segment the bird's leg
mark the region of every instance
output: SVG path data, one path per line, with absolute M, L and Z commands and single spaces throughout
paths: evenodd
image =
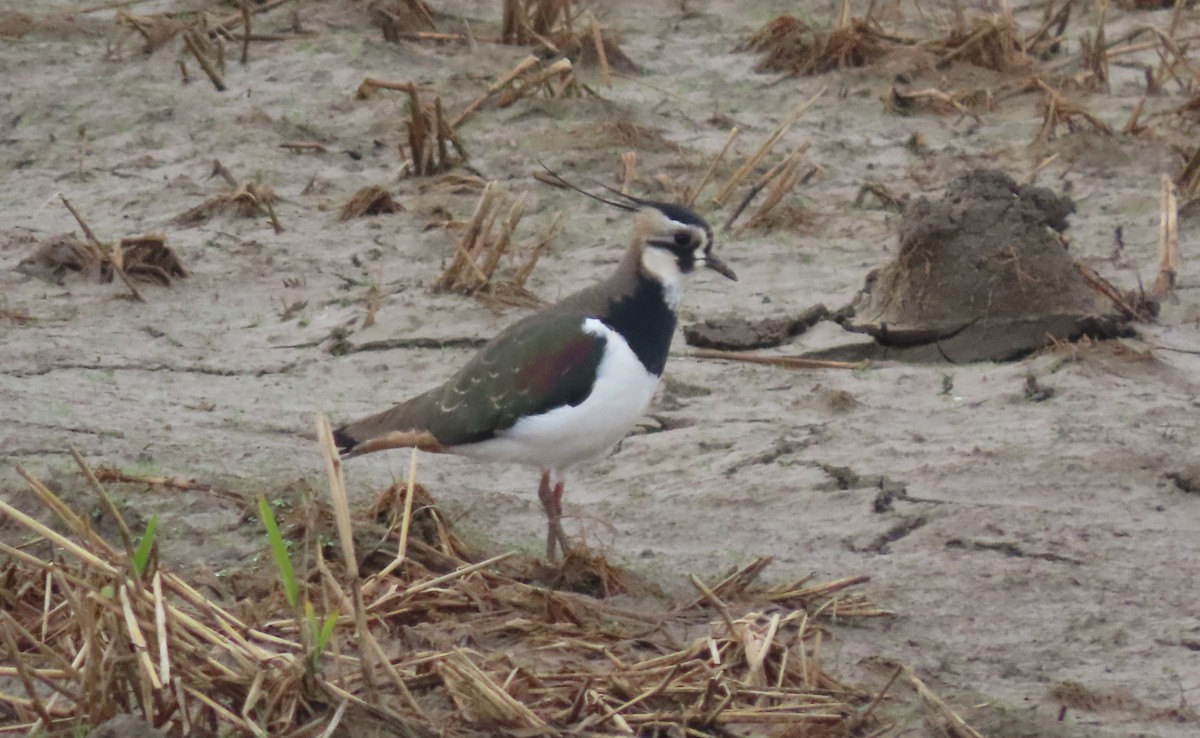
M 546 558 L 550 561 L 555 560 L 555 544 L 561 542 L 561 528 L 558 522 L 558 516 L 562 514 L 560 502 L 556 502 L 554 491 L 558 490 L 559 498 L 561 498 L 561 483 L 552 488 L 550 482 L 550 471 L 543 470 L 538 492 L 539 497 L 547 517 L 547 549 Z M 566 550 L 564 545 L 563 550 L 564 556 Z
M 560 523 L 562 516 L 562 499 L 564 491 L 564 481 L 559 480 L 554 486 L 552 494 L 555 513 L 553 521 L 553 534 L 556 538 L 560 549 L 564 557 L 566 556 L 568 549 L 567 539 Z

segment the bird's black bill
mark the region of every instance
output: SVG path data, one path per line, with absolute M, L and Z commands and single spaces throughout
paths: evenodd
M 733 281 L 737 281 L 738 279 L 734 271 L 720 259 L 710 254 L 705 256 L 705 266 L 710 269 Z

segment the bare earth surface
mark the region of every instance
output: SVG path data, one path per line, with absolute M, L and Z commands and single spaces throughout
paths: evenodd
M 479 195 L 431 178 L 403 178 L 399 153 L 407 96 L 383 90 L 362 101 L 353 92 L 365 76 L 426 84 L 457 112 L 528 52 L 515 47 L 384 43 L 359 5 L 304 2 L 259 16 L 254 30 L 289 39 L 253 45 L 248 67 L 228 48 L 227 92 L 218 93 L 188 57 L 190 84 L 180 84 L 178 40 L 150 56 L 110 10 L 64 20 L 0 42 L 0 428 L 0 495 L 27 500 L 13 467 L 21 465 L 87 500 L 65 450 L 72 443 L 94 464 L 214 482 L 248 495 L 288 496 L 300 479 L 320 490 L 323 471 L 311 434 L 316 412 L 348 420 L 431 387 L 469 356 L 470 348 L 417 348 L 330 354 L 330 333 L 345 328 L 350 344 L 393 339 L 485 339 L 522 313 L 427 289 L 448 261 L 460 232 L 439 227 L 446 216 L 466 221 Z M 709 578 L 761 554 L 776 557 L 768 577 L 870 575 L 869 593 L 899 616 L 858 626 L 834 652 L 851 674 L 867 656 L 910 664 L 987 735 L 1197 736 L 1200 695 L 1200 493 L 1172 480 L 1200 463 L 1200 259 L 1195 258 L 1200 217 L 1184 215 L 1179 290 L 1137 340 L 1055 348 L 1012 364 L 922 365 L 877 363 L 864 370 L 799 371 L 690 359 L 680 336 L 652 416 L 610 455 L 576 470 L 567 490 L 568 529 L 616 561 L 673 587 L 690 571 Z M 765 162 L 806 141 L 818 174 L 788 197 L 807 214 L 799 226 L 719 234 L 717 250 L 740 274 L 737 284 L 701 274 L 686 295 L 682 324 L 719 316 L 790 317 L 821 301 L 834 309 L 852 300 L 867 272 L 895 255 L 895 213 L 855 201 L 860 184 L 877 181 L 897 193 L 936 197 L 954 176 L 975 165 L 997 166 L 1019 180 L 1052 153 L 1036 182 L 1073 198 L 1071 253 L 1122 287 L 1155 280 L 1160 178 L 1182 166 L 1171 144 L 1196 141 L 1197 119 L 1160 115 L 1141 136 L 1070 133 L 1031 148 L 1041 121 L 1034 92 L 1002 99 L 979 120 L 888 114 L 880 101 L 898 72 L 908 73 L 914 88 L 975 89 L 1022 78 L 959 64 L 940 70 L 911 55 L 806 79 L 755 74 L 753 55 L 732 53 L 738 42 L 784 11 L 827 24 L 834 10 L 826 3 L 649 2 L 600 3 L 593 11 L 647 74 L 604 85 L 595 72 L 580 72 L 600 98 L 522 100 L 505 109 L 482 108 L 460 131 L 473 172 L 532 203 L 517 240 L 532 243 L 562 210 L 564 231 L 535 269 L 528 288 L 548 302 L 596 279 L 615 264 L 628 239 L 628 217 L 530 179 L 539 158 L 568 176 L 618 185 L 621 152 L 638 151 L 637 192 L 663 198 L 656 173 L 691 185 L 736 124 L 739 162 L 806 99 L 828 88 Z M 102 240 L 161 232 L 193 273 L 170 288 L 142 285 L 146 303 L 129 301 L 122 284 L 91 284 L 76 274 L 57 286 L 12 271 L 43 238 L 79 229 L 57 196 L 67 196 Z M 544 526 L 533 471 L 423 455 L 418 476 L 469 536 L 501 548 L 540 549 Z M 122 488 L 122 503 L 143 517 L 159 513 L 166 557 L 178 568 L 253 566 L 263 544 L 258 523 L 220 497 Z M 216 158 L 236 177 L 274 188 L 282 234 L 264 218 L 219 217 L 198 227 L 175 226 L 172 219 L 226 187 L 211 171 Z M 1145 89 L 1140 67 L 1113 65 L 1111 93 L 1069 93 L 1119 132 Z M 369 456 L 347 465 L 358 502 L 406 471 L 408 454 Z M 337 210 L 360 187 L 388 187 L 405 212 L 338 223 Z M 881 13 L 886 22 L 932 34 L 949 9 L 905 3 Z M 1108 10 L 1109 39 L 1142 24 L 1168 25 L 1171 11 Z M 489 34 L 499 15 L 492 2 L 433 2 Z M 781 351 L 794 353 L 847 340 L 825 322 Z M 1180 106 L 1189 98 L 1173 82 L 1147 101 L 1144 116 Z M 1066 38 L 1094 30 L 1100 14 L 1077 6 Z M 126 10 L 141 15 L 178 9 L 184 3 L 138 2 Z M 1016 14 L 1026 33 L 1041 23 L 1041 4 Z M 619 121 L 644 127 L 639 142 L 613 135 Z M 324 143 L 325 152 L 294 152 L 279 145 L 300 140 Z M 708 204 L 709 189 L 696 208 L 718 224 L 729 215 Z M 63 12 L 86 3 L 42 2 L 37 13 Z M 373 326 L 362 328 L 371 294 L 381 296 Z M 905 146 L 914 132 L 925 136 L 921 154 Z M 1057 722 L 1066 693 L 1083 694 Z M 877 506 L 882 486 L 905 494 Z M 1193 9 L 1178 33 L 1200 31 Z M 1121 60 L 1158 65 L 1152 51 Z M 1050 397 L 1026 391 L 1031 375 Z

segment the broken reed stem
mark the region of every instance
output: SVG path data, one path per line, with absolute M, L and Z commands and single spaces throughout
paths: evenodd
M 1175 186 L 1170 177 L 1164 174 L 1161 179 L 1160 218 L 1158 249 L 1160 262 L 1158 275 L 1150 295 L 1157 300 L 1163 300 L 1174 292 L 1180 261 L 1178 230 L 1178 213 Z
M 65 206 L 80 226 L 86 238 L 91 244 L 101 250 L 103 246 L 87 223 L 64 195 L 59 192 L 59 197 Z
M 594 15 L 589 14 L 591 22 L 591 39 L 594 45 L 601 71 L 602 79 L 606 87 L 612 88 L 612 76 L 602 36 L 601 28 Z
M 368 626 L 358 565 L 354 550 L 353 534 L 348 501 L 340 460 L 333 438 L 332 429 L 327 417 L 320 413 L 316 421 L 319 445 L 325 461 L 330 487 L 330 493 L 340 544 L 347 585 L 350 590 L 357 635 L 361 649 L 361 666 L 363 678 L 370 690 L 374 693 L 374 680 L 370 656 L 378 661 L 390 678 L 398 693 L 409 707 L 421 715 L 421 710 L 398 672 Z
M 520 87 L 511 98 L 503 98 L 498 102 L 498 107 L 506 107 L 521 98 L 531 94 L 540 88 L 545 88 L 552 97 L 561 94 L 570 82 L 574 67 L 570 60 L 564 57 L 555 61 L 548 66 L 540 69 L 524 78 Z M 555 91 L 550 84 L 551 80 L 556 77 L 563 79 L 563 84 Z M 514 89 L 510 86 L 510 90 Z
M 0 499 L 0 511 L 91 567 L 108 576 L 116 576 L 119 572 L 114 566 L 76 543 Z M 64 517 L 64 511 L 59 509 L 62 502 L 48 489 L 21 466 L 17 466 L 16 470 L 26 481 L 44 503 L 79 536 L 81 530 L 85 533 L 82 537 L 103 552 L 108 546 L 87 526 L 83 525 L 78 517 L 71 513 Z
M 131 569 L 135 558 L 132 534 L 126 522 L 115 506 L 93 471 L 73 445 L 68 445 L 69 451 L 90 485 L 99 498 L 109 515 L 117 522 L 118 528 Z M 136 584 L 140 589 L 141 585 L 140 579 L 133 577 Z M 131 570 L 130 575 L 137 574 Z
M 758 164 L 766 154 L 798 121 L 802 116 L 826 91 L 828 87 L 823 87 L 798 108 L 795 112 L 781 123 L 777 128 L 763 143 L 759 148 L 729 179 L 724 186 L 711 201 L 718 206 L 723 206 L 731 195 L 733 190 Z
M 911 669 L 906 669 L 908 678 L 927 710 L 937 715 L 937 720 L 932 722 L 936 725 L 941 725 L 947 733 L 955 738 L 984 738 L 984 736 L 970 726 L 957 714 L 952 710 L 935 694 L 928 687 Z
M 328 420 L 323 414 L 318 414 L 316 422 L 319 447 L 325 462 L 331 500 L 347 583 L 352 592 L 352 603 L 356 628 L 361 641 L 370 637 L 358 574 L 358 565 L 354 552 L 353 534 L 340 459 L 333 437 L 332 429 Z M 373 674 L 367 648 L 363 649 L 361 662 L 362 676 L 370 691 L 374 692 Z
M 485 278 L 485 282 L 490 283 L 502 257 L 508 250 L 512 243 L 513 234 L 525 212 L 527 192 L 522 192 L 512 205 L 502 223 L 499 235 L 490 245 L 487 256 L 480 268 Z M 485 234 L 490 230 L 490 222 L 489 227 Z
M 367 99 L 375 89 L 382 89 L 412 93 L 431 90 L 426 86 L 418 85 L 413 82 L 394 82 L 371 77 L 365 77 L 356 90 L 356 97 L 359 99 Z
M 637 153 L 632 151 L 621 154 L 622 170 L 621 186 L 620 189 L 621 194 L 628 194 L 630 187 L 637 177 Z
M 1059 159 L 1060 153 L 1056 152 L 1039 162 L 1034 168 L 1030 170 L 1026 177 L 1019 183 L 1025 185 L 1034 183 L 1040 173 L 1050 165 Z
M 867 721 L 881 703 L 888 692 L 901 675 L 904 673 L 904 666 L 898 666 L 884 686 L 875 696 L 869 704 L 867 708 L 853 718 L 850 726 L 852 732 Z
M 735 125 L 731 130 L 723 146 L 711 161 L 700 181 L 686 199 L 684 205 L 691 208 L 703 190 L 711 180 L 719 163 L 722 161 L 739 133 L 739 128 Z
M 439 289 L 448 290 L 455 288 L 462 280 L 461 275 L 467 267 L 474 271 L 477 279 L 482 283 L 486 283 L 486 277 L 480 270 L 474 259 L 473 251 L 477 242 L 484 233 L 484 223 L 488 221 L 495 206 L 498 195 L 498 188 L 495 181 L 489 181 L 482 192 L 466 231 L 461 239 L 457 242 L 455 257 L 435 286 Z
M 221 31 L 230 31 L 238 25 L 243 22 L 243 13 L 240 9 L 239 11 L 227 16 L 216 24 L 215 29 Z M 251 9 L 251 14 L 257 14 L 264 13 L 279 7 L 291 1 L 292 0 L 270 0 L 262 4 L 254 5 Z
M 130 279 L 124 269 L 122 255 L 119 246 L 105 247 L 98 239 L 87 223 L 64 195 L 59 193 L 61 200 L 80 226 L 93 249 L 93 254 L 100 263 L 107 262 L 112 265 L 114 272 L 118 275 L 129 290 L 133 299 L 139 302 L 146 302 L 144 297 Z
M 195 37 L 195 32 L 190 29 L 184 31 L 183 38 L 185 45 L 195 58 L 214 86 L 220 92 L 225 92 L 227 88 L 219 72 L 213 65 L 211 61 L 200 47 Z
M 244 66 L 248 64 L 248 57 L 249 45 L 252 33 L 251 20 L 252 16 L 250 6 L 250 0 L 242 0 L 241 5 L 241 11 L 243 26 L 243 36 L 242 41 L 240 63 Z
M 452 129 L 458 129 L 465 120 L 469 117 L 483 104 L 494 95 L 530 69 L 539 66 L 541 62 L 537 56 L 529 55 L 523 59 L 511 70 L 505 75 L 490 85 L 485 92 L 469 104 L 450 124 Z
M 688 578 L 692 585 L 700 592 L 703 597 L 721 616 L 727 629 L 729 637 L 733 637 L 735 632 L 735 626 L 726 604 L 709 588 L 695 575 L 689 573 Z
M 413 498 L 415 491 L 415 482 L 418 450 L 415 446 L 411 451 L 409 470 L 405 501 L 401 519 L 401 524 L 398 547 L 396 557 L 382 570 L 370 578 L 363 586 L 364 597 L 370 593 L 374 587 L 400 567 L 407 560 L 408 541 L 411 524 Z
M 847 369 L 851 370 L 866 369 L 869 365 L 868 361 L 851 362 L 811 359 L 795 356 L 770 356 L 712 349 L 693 349 L 683 354 L 691 358 L 713 360 L 736 361 L 740 362 L 776 366 L 794 369 Z
M 768 214 L 782 199 L 785 194 L 793 189 L 800 180 L 800 175 L 797 170 L 801 159 L 811 145 L 807 142 L 786 156 L 754 184 L 724 226 L 724 230 L 728 231 L 737 218 L 754 198 L 769 184 L 774 182 L 766 199 L 754 214 L 740 230 L 757 226 L 763 222 Z
M 526 261 L 518 268 L 511 282 L 519 288 L 523 288 L 544 250 L 550 246 L 559 233 L 564 215 L 561 211 L 556 213 L 546 233 L 538 240 L 530 251 Z

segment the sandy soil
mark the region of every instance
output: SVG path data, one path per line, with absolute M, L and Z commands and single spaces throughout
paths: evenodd
M 310 435 L 315 412 L 350 419 L 436 384 L 470 349 L 403 349 L 330 355 L 330 332 L 345 328 L 349 341 L 486 338 L 521 314 L 427 290 L 452 253 L 455 233 L 429 225 L 469 217 L 478 194 L 399 175 L 404 95 L 385 92 L 357 101 L 353 92 L 365 76 L 429 84 L 457 112 L 527 52 L 506 46 L 385 44 L 365 13 L 348 4 L 295 3 L 259 18 L 255 30 L 290 38 L 252 46 L 250 65 L 227 64 L 228 92 L 218 94 L 189 59 L 190 85 L 180 83 L 178 41 L 148 57 L 110 10 L 64 20 L 0 43 L 0 329 L 0 494 L 26 500 L 13 467 L 21 464 L 84 499 L 65 448 L 74 443 L 92 463 L 217 482 L 246 494 L 288 497 L 305 484 L 320 490 L 322 470 Z M 1200 462 L 1200 262 L 1193 258 L 1200 217 L 1181 220 L 1184 261 L 1177 296 L 1135 341 L 1057 348 L 1010 365 L 874 365 L 864 371 L 800 371 L 688 359 L 681 337 L 652 417 L 609 456 L 577 469 L 567 490 L 568 527 L 618 561 L 667 583 L 690 571 L 709 577 L 760 554 L 777 557 L 768 576 L 871 574 L 870 593 L 899 617 L 859 626 L 837 648 L 847 670 L 869 656 L 911 664 L 989 735 L 1194 736 L 1199 729 L 1186 708 L 1200 704 L 1200 604 L 1194 572 L 1200 556 L 1200 497 L 1168 477 Z M 792 196 L 808 215 L 797 227 L 723 235 L 717 247 L 742 280 L 699 277 L 686 298 L 683 323 L 720 316 L 789 317 L 818 302 L 842 306 L 895 250 L 894 213 L 853 203 L 864 181 L 929 197 L 971 165 L 997 166 L 1021 180 L 1047 155 L 1058 154 L 1036 180 L 1077 201 L 1069 232 L 1074 255 L 1124 287 L 1155 278 L 1160 177 L 1181 167 L 1170 145 L 1195 139 L 1197 121 L 1162 115 L 1142 136 L 1070 134 L 1030 147 L 1041 122 L 1035 93 L 1006 98 L 979 120 L 886 114 L 880 99 L 900 72 L 917 88 L 974 89 L 1018 78 L 961 64 L 937 71 L 906 55 L 860 69 L 795 80 L 753 73 L 754 58 L 731 49 L 792 2 L 605 3 L 594 11 L 647 73 L 606 87 L 592 74 L 599 98 L 522 100 L 508 109 L 484 109 L 460 130 L 473 171 L 514 194 L 529 190 L 531 208 L 518 236 L 532 242 L 562 210 L 564 230 L 528 285 L 546 301 L 594 280 L 614 264 L 627 240 L 627 217 L 530 179 L 538 158 L 572 176 L 616 183 L 622 151 L 638 150 L 639 191 L 662 197 L 656 173 L 690 184 L 737 124 L 739 157 L 750 153 L 803 99 L 828 88 L 772 155 L 807 141 L 820 173 Z M 57 194 L 67 195 L 102 239 L 162 232 L 193 273 L 171 288 L 143 286 L 146 303 L 128 301 L 120 284 L 51 284 L 11 271 L 44 238 L 77 228 Z M 456 458 L 421 457 L 419 476 L 470 536 L 504 547 L 539 551 L 544 524 L 530 470 L 478 466 Z M 257 523 L 220 497 L 128 489 L 121 496 L 133 515 L 161 514 L 168 559 L 221 572 L 255 563 L 261 544 Z M 172 219 L 225 187 L 209 174 L 215 157 L 237 177 L 274 187 L 282 234 L 263 219 L 221 217 L 198 227 L 175 226 Z M 1158 64 L 1150 53 L 1112 66 L 1112 93 L 1070 93 L 1119 131 L 1145 89 L 1140 64 Z M 369 456 L 350 465 L 352 488 L 360 501 L 407 468 L 407 453 Z M 335 212 L 360 186 L 385 185 L 406 211 L 339 223 Z M 886 22 L 927 31 L 948 14 L 939 3 L 886 9 Z M 492 2 L 433 2 L 482 33 L 496 20 Z M 1108 38 L 1146 23 L 1167 26 L 1170 13 L 1109 10 Z M 783 349 L 791 353 L 847 340 L 827 322 Z M 1176 83 L 1146 102 L 1147 115 L 1187 101 Z M 611 124 L 628 121 L 656 133 L 632 145 L 613 137 Z M 1073 14 L 1067 39 L 1094 29 L 1100 17 L 1091 5 Z M 823 23 L 833 14 L 828 3 L 803 3 L 800 14 Z M 185 3 L 141 2 L 127 8 L 138 15 L 177 9 Z M 297 140 L 320 140 L 325 153 L 298 153 L 279 146 Z M 1016 15 L 1027 32 L 1041 22 L 1040 4 Z M 373 327 L 361 328 L 370 295 L 382 296 Z M 88 3 L 43 2 L 38 12 L 66 11 Z M 920 154 L 905 145 L 918 132 L 927 145 Z M 877 506 L 883 488 L 907 493 Z M 1194 10 L 1179 32 L 1200 30 Z M 1027 392 L 1030 376 L 1048 395 Z

